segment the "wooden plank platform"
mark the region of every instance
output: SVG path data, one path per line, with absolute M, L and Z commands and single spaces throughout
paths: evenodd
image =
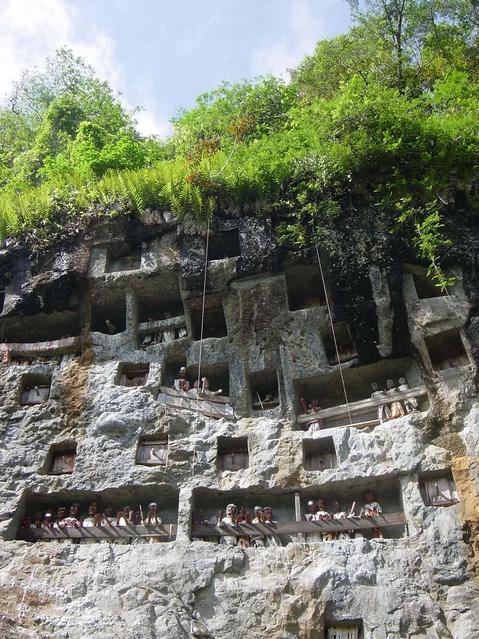
M 75 352 L 80 352 L 84 341 L 82 336 L 69 337 L 56 340 L 31 343 L 5 343 L 4 346 L 10 355 L 46 355 L 65 354 Z
M 210 396 L 196 395 L 196 388 L 187 392 L 165 387 L 160 387 L 160 393 L 157 398 L 159 402 L 163 403 L 167 406 L 172 408 L 188 410 L 194 412 L 200 413 L 206 416 L 214 418 L 223 418 L 233 420 L 236 418 L 233 408 L 230 404 L 230 397 L 214 395 Z
M 38 528 L 20 529 L 19 537 L 28 540 L 57 539 L 86 539 L 107 540 L 112 541 L 120 539 L 147 537 L 159 537 L 172 540 L 176 537 L 177 528 L 177 524 L 161 524 L 163 525 L 149 526 L 142 525 L 140 526 L 105 526 L 82 528 L 53 528 L 49 529 L 43 528 Z
M 314 413 L 301 414 L 298 418 L 298 423 L 305 424 L 312 422 L 316 419 L 324 421 L 340 417 L 349 413 L 353 416 L 358 416 L 364 413 L 369 413 L 383 405 L 389 404 L 395 401 L 399 401 L 411 398 L 418 398 L 427 395 L 427 390 L 425 385 L 405 391 L 392 394 L 385 397 L 377 398 L 368 398 L 347 404 L 343 404 L 320 410 Z M 359 426 L 367 424 L 365 423 L 375 421 L 379 424 L 379 420 L 367 420 L 363 422 L 353 423 L 353 426 Z M 348 422 L 347 426 L 351 425 Z
M 159 332 L 177 328 L 186 327 L 186 320 L 185 315 L 179 315 L 168 319 L 145 322 L 138 323 L 138 333 Z
M 231 526 L 227 525 L 221 526 L 210 524 L 197 524 L 192 526 L 192 537 L 201 537 L 244 536 L 262 534 L 288 534 L 330 532 L 346 532 L 350 530 L 366 530 L 374 528 L 383 528 L 406 525 L 407 521 L 404 513 L 391 513 L 374 517 L 356 517 L 328 520 L 292 522 L 278 522 L 274 524 L 244 524 Z

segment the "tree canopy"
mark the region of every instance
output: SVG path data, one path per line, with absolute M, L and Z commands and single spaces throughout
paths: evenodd
M 42 72 L 35 70 L 25 73 L 0 113 L 0 231 L 3 236 L 43 228 L 46 233 L 65 216 L 80 215 L 90 210 L 143 212 L 148 207 L 168 207 L 179 215 L 203 219 L 229 200 L 273 214 L 283 240 L 301 245 L 317 237 L 326 243 L 349 227 L 363 228 L 364 243 L 358 242 L 358 259 L 369 260 L 391 233 L 400 233 L 419 255 L 434 264 L 448 240 L 448 228 L 458 216 L 475 216 L 478 210 L 479 92 L 479 0 L 350 0 L 354 24 L 347 33 L 318 43 L 314 51 L 292 70 L 290 84 L 270 76 L 231 85 L 226 83 L 199 98 L 192 109 L 180 112 L 173 122 L 174 132 L 166 142 L 141 137 L 135 130 L 134 113 L 127 112 L 107 84 L 96 79 L 92 70 L 70 52 L 61 49 Z

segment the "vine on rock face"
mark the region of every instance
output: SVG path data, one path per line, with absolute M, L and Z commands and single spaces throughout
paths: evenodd
M 271 76 L 233 85 L 226 84 L 198 98 L 195 108 L 181 113 L 174 121 L 174 134 L 166 141 L 143 138 L 135 131 L 134 114 L 126 112 L 106 84 L 96 80 L 92 71 L 67 51 L 60 51 L 43 74 L 28 73 L 16 87 L 10 108 L 0 109 L 0 236 L 47 237 L 50 229 L 67 228 L 72 217 L 80 223 L 93 215 L 142 214 L 147 209 L 170 209 L 179 219 L 205 223 L 226 201 L 260 210 L 263 203 L 273 212 L 280 238 L 286 243 L 304 247 L 317 233 L 326 250 L 340 255 L 349 237 L 354 237 L 356 261 L 361 265 L 384 256 L 390 236 L 397 235 L 430 266 L 430 273 L 442 288 L 450 285 L 439 264 L 453 241 L 456 218 L 463 223 L 478 213 L 479 104 L 479 51 L 474 9 L 464 0 L 440 3 L 424 0 L 401 2 L 401 33 L 395 29 L 397 14 L 389 14 L 395 3 L 369 2 L 352 4 L 355 23 L 349 33 L 318 43 L 316 50 L 294 69 L 289 86 Z

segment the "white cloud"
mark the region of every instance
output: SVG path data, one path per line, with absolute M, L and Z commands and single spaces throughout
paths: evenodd
M 122 92 L 126 85 L 124 75 L 116 60 L 116 47 L 114 39 L 105 31 L 90 23 L 86 23 L 79 8 L 68 0 L 0 0 L 0 101 L 10 93 L 13 82 L 19 78 L 23 69 L 41 66 L 46 57 L 52 56 L 57 49 L 65 46 L 70 48 L 92 66 L 99 77 L 108 81 L 115 91 Z M 148 108 L 138 114 L 137 119 L 142 133 L 164 135 L 169 132 L 168 124 L 152 110 Z M 125 107 L 132 108 L 127 96 L 122 97 Z
M 321 38 L 331 35 L 331 29 L 334 22 L 344 14 L 344 7 L 338 6 L 338 0 L 317 0 L 313 3 L 309 0 L 292 0 L 290 6 L 290 27 L 288 33 L 280 35 L 274 43 L 252 50 L 251 63 L 253 74 L 272 74 L 287 79 L 289 75 L 287 70 L 295 66 L 304 56 L 312 51 L 317 41 Z M 319 11 L 321 18 L 316 17 Z
M 143 135 L 158 135 L 161 137 L 166 137 L 173 131 L 169 120 L 156 114 L 156 109 L 150 107 L 147 103 L 146 105 L 142 110 L 135 114 L 135 118 L 137 122 L 137 130 Z
M 70 47 L 94 67 L 100 77 L 109 81 L 118 89 L 119 73 L 114 61 L 115 45 L 111 37 L 106 33 L 82 22 L 82 17 L 78 9 L 66 0 L 4 0 L 0 5 L 0 95 L 4 96 L 10 90 L 12 83 L 18 78 L 24 68 L 41 65 L 45 58 L 54 54 L 55 50 L 63 46 Z M 86 35 L 79 35 L 80 29 Z

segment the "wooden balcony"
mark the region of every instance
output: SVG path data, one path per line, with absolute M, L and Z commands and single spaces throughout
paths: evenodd
M 84 527 L 75 528 L 71 527 L 59 529 L 57 528 L 34 528 L 20 529 L 18 537 L 28 541 L 73 539 L 86 540 L 102 540 L 115 541 L 134 538 L 155 537 L 161 538 L 162 541 L 170 541 L 176 538 L 177 524 L 163 524 L 152 526 L 139 525 L 119 526 L 103 526 L 83 528 Z
M 189 411 L 199 413 L 212 418 L 223 418 L 231 420 L 236 420 L 233 408 L 230 403 L 230 398 L 225 396 L 213 395 L 206 395 L 198 394 L 196 388 L 186 392 L 166 387 L 160 387 L 160 393 L 158 396 L 158 401 L 171 408 L 189 410 Z
M 420 405 L 421 399 L 427 396 L 427 388 L 423 385 L 411 389 L 408 391 L 400 392 L 383 397 L 377 398 L 369 398 L 347 404 L 343 404 L 320 410 L 314 413 L 302 414 L 297 419 L 298 423 L 307 428 L 308 424 L 321 420 L 323 429 L 341 426 L 353 426 L 359 428 L 364 428 L 376 426 L 380 423 L 378 412 L 379 407 L 389 404 L 396 401 L 401 401 L 412 398 L 417 398 Z
M 186 320 L 185 315 L 181 315 L 162 320 L 143 322 L 138 323 L 138 334 L 150 333 L 163 332 L 167 330 L 172 330 L 180 328 L 186 327 Z
M 68 337 L 56 340 L 30 343 L 6 343 L 2 346 L 7 351 L 10 356 L 28 356 L 45 355 L 52 356 L 71 353 L 80 352 L 85 341 L 81 335 L 74 337 Z
M 375 528 L 383 528 L 405 526 L 407 522 L 405 513 L 392 513 L 369 517 L 354 517 L 339 519 L 308 521 L 279 522 L 272 524 L 217 525 L 205 523 L 192 525 L 192 537 L 212 537 L 262 535 L 274 534 L 281 535 L 305 533 L 336 533 L 352 531 L 366 531 Z

